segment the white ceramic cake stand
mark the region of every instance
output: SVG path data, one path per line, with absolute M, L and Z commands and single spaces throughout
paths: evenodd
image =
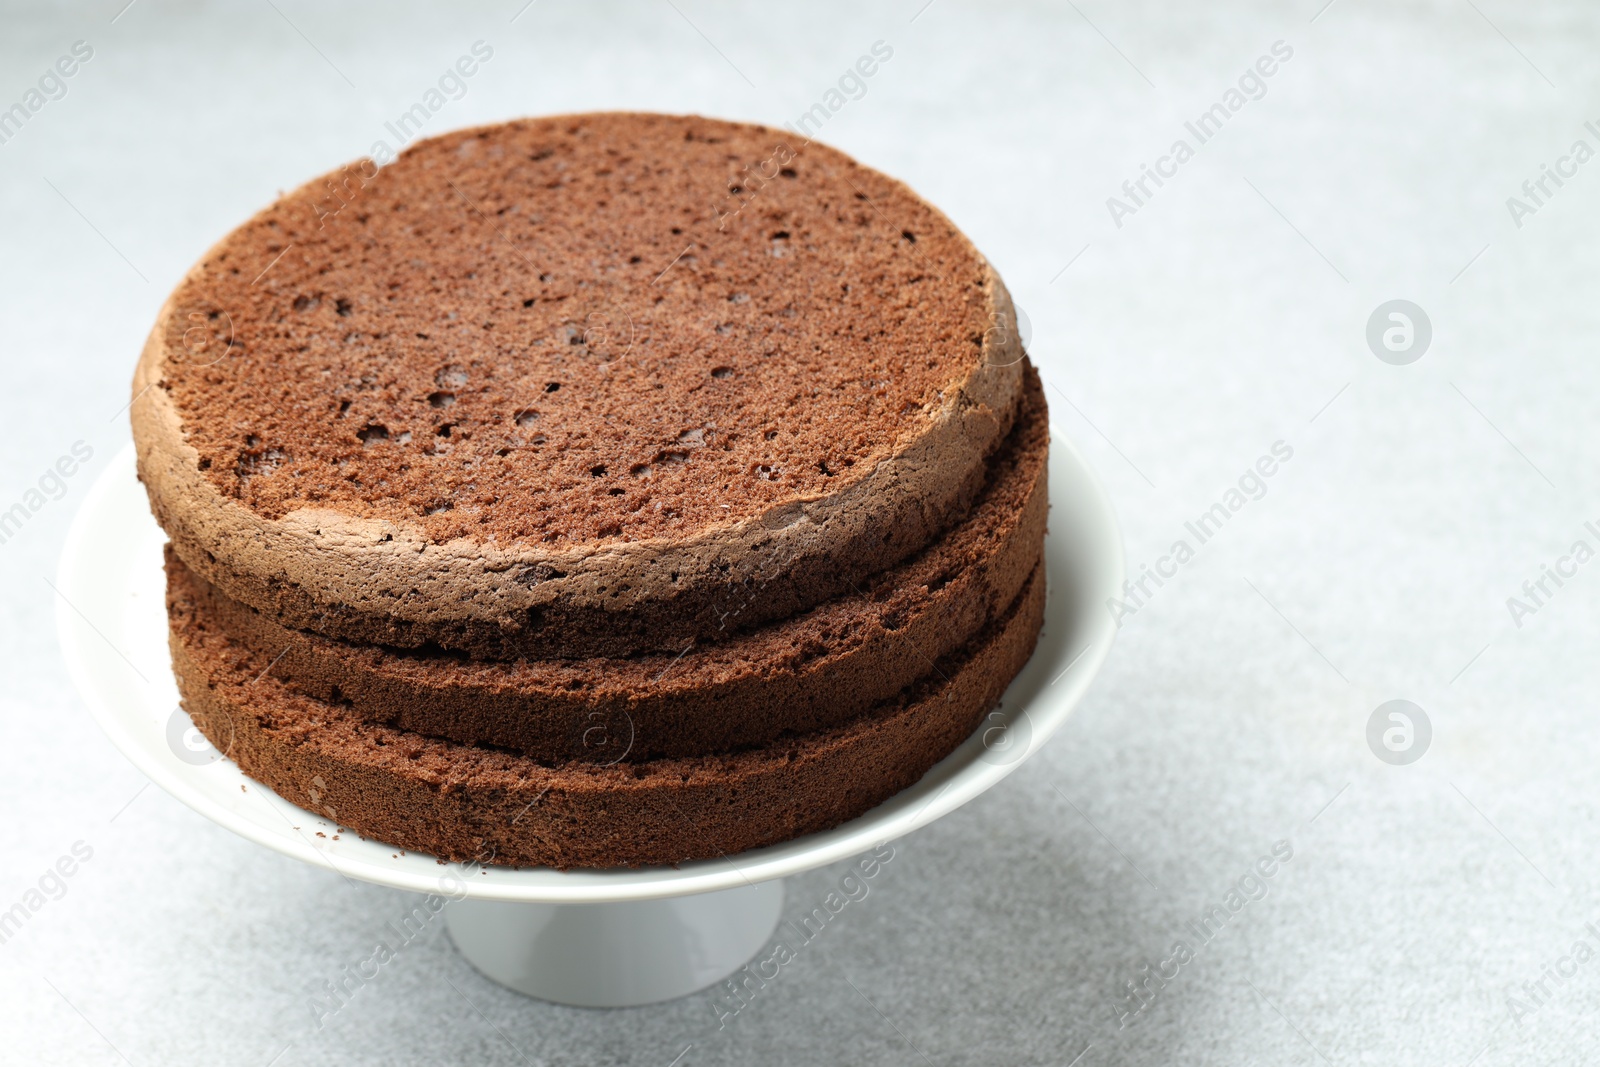
M 1106 600 L 1119 592 L 1125 571 L 1120 538 L 1108 499 L 1080 455 L 1057 433 L 1050 455 L 1049 592 L 1043 633 L 1034 657 L 1006 692 L 1001 710 L 912 787 L 838 828 L 727 858 L 656 868 L 569 872 L 450 864 L 361 837 L 284 800 L 247 777 L 195 731 L 180 704 L 168 657 L 161 547 L 165 538 L 151 516 L 129 446 L 93 485 L 68 535 L 58 575 L 58 630 L 69 672 L 98 722 L 116 746 L 154 782 L 197 812 L 254 842 L 353 879 L 443 897 L 447 928 L 461 953 L 486 976 L 523 993 L 555 1002 L 593 1007 L 635 1005 L 684 996 L 732 974 L 769 941 L 781 914 L 783 877 L 848 858 L 934 821 L 996 784 L 1043 744 L 1080 700 L 1108 654 L 1116 631 Z

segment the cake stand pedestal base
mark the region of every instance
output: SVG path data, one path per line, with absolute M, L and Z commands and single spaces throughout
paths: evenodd
M 455 900 L 444 910 L 449 934 L 461 954 L 485 976 L 520 993 L 555 1003 L 593 1008 L 634 1006 L 673 999 L 704 989 L 735 972 L 757 953 L 776 930 L 783 901 L 782 880 L 774 879 L 719 891 L 640 901 L 581 904 L 549 904 L 470 899 Z

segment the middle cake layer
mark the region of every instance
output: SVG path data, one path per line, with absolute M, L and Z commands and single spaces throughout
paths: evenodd
M 963 645 L 1016 598 L 1041 554 L 1047 511 L 1048 421 L 1038 377 L 1030 373 L 1016 427 L 1003 449 L 990 461 L 987 486 L 967 517 L 916 558 L 859 584 L 852 592 L 802 615 L 754 630 L 723 644 L 640 658 L 492 662 L 363 646 L 285 628 L 269 617 L 226 597 L 187 568 L 168 548 L 168 609 L 195 605 L 233 638 L 273 663 L 272 674 L 312 696 L 343 705 L 365 720 L 460 743 L 494 745 L 543 761 L 629 762 L 730 751 L 765 745 L 782 736 L 813 733 L 849 721 L 929 673 L 933 663 Z

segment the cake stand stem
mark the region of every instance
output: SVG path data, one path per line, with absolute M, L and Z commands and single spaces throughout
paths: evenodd
M 707 987 L 735 972 L 758 952 L 776 930 L 783 901 L 782 881 L 776 879 L 715 892 L 633 902 L 578 904 L 537 904 L 461 899 L 445 908 L 447 929 L 458 950 L 481 973 L 510 989 L 544 1000 L 581 1007 L 624 1007 L 675 999 Z

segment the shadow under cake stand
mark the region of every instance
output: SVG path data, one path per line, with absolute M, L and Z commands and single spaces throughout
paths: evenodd
M 351 878 L 445 898 L 446 927 L 460 952 L 484 975 L 522 993 L 559 1003 L 597 1007 L 636 1005 L 686 996 L 735 972 L 766 944 L 778 925 L 783 901 L 782 878 L 854 856 L 930 823 L 991 788 L 1040 748 L 1081 699 L 1109 652 L 1117 629 L 1105 606 L 1125 579 L 1122 547 L 1111 504 L 1082 457 L 1060 436 L 1051 444 L 1049 532 L 1045 546 L 1049 585 L 1044 627 L 1035 654 L 982 726 L 914 785 L 840 827 L 726 858 L 656 868 L 575 871 L 452 864 L 369 840 L 290 803 L 247 777 L 198 733 L 180 706 L 167 646 L 162 549 L 165 536 L 152 518 L 129 445 L 96 480 L 69 531 L 58 574 L 57 627 L 68 670 L 97 721 L 116 746 L 155 783 L 205 817 L 258 844 Z

